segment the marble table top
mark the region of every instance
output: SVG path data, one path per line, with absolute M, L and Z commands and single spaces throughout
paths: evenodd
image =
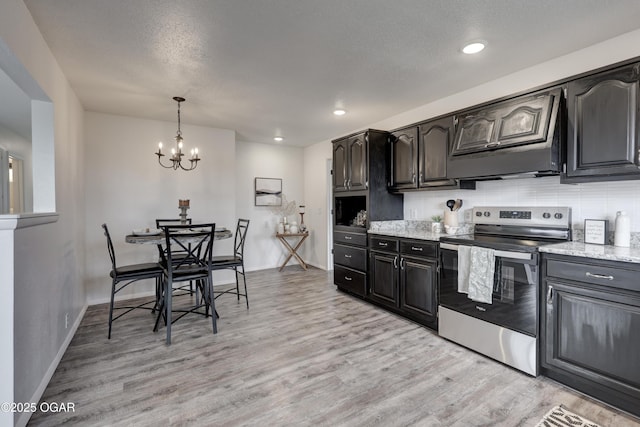
M 128 243 L 139 244 L 152 244 L 156 245 L 165 243 L 165 237 L 164 233 L 161 233 L 153 235 L 138 235 L 130 234 L 125 237 L 125 241 Z M 231 238 L 233 235 L 233 231 L 226 229 L 221 230 L 216 230 L 214 234 L 216 240 L 221 240 Z M 184 240 L 188 243 L 189 235 L 185 234 Z

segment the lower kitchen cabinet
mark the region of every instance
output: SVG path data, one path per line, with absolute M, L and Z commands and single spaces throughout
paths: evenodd
M 437 262 L 438 246 L 436 242 L 419 241 L 404 239 L 394 239 L 379 237 L 370 237 L 370 254 L 369 271 L 370 283 L 367 298 L 402 315 L 432 328 L 437 329 Z
M 542 374 L 640 417 L 640 289 L 637 278 L 640 273 L 640 265 L 613 261 L 604 261 L 578 257 L 544 254 L 542 274 L 544 279 L 541 293 L 542 321 L 541 340 Z

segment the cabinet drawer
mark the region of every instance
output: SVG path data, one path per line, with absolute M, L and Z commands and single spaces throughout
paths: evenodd
M 366 266 L 367 252 L 366 248 L 360 248 L 334 244 L 334 262 L 343 266 L 350 267 L 362 271 L 366 270 Z
M 357 271 L 337 265 L 334 265 L 334 284 L 343 289 L 364 297 L 366 293 L 366 274 L 362 272 Z
M 334 243 L 342 243 L 360 246 L 367 246 L 367 235 L 363 233 L 356 233 L 342 232 L 334 231 Z
M 437 258 L 437 244 L 432 242 L 422 241 L 418 241 L 402 240 L 400 243 L 400 250 L 401 254 L 413 256 L 418 257 L 422 257 Z
M 370 248 L 373 250 L 383 251 L 390 252 L 398 252 L 398 239 L 393 238 L 379 237 L 370 237 Z
M 618 266 L 605 265 L 596 263 L 591 259 L 584 259 L 584 264 L 577 260 L 565 261 L 566 260 L 547 259 L 546 264 L 546 272 L 547 276 L 562 279 L 577 281 L 604 286 L 637 291 L 640 291 L 640 286 L 637 281 L 640 270 L 627 269 L 625 263 Z

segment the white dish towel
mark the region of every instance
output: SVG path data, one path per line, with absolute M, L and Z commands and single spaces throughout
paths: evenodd
M 492 249 L 472 246 L 470 253 L 470 261 L 468 285 L 468 297 L 475 301 L 491 304 L 492 300 L 495 266 L 495 251 Z
M 470 272 L 471 252 L 471 246 L 459 245 L 458 248 L 458 292 L 467 294 L 469 290 L 469 276 Z

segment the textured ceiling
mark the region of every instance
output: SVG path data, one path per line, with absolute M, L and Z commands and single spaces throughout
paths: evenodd
M 267 0 L 28 0 L 24 1 L 86 110 L 171 121 L 176 121 L 175 95 L 188 98 L 182 106 L 182 122 L 236 130 L 238 140 L 272 143 L 276 133 L 285 136 L 285 144 L 303 146 L 330 139 L 470 87 L 596 43 L 640 27 L 640 7 L 637 0 Z M 476 57 L 460 54 L 460 47 L 472 38 L 488 40 L 488 48 Z M 339 119 L 330 113 L 338 105 L 349 112 Z

